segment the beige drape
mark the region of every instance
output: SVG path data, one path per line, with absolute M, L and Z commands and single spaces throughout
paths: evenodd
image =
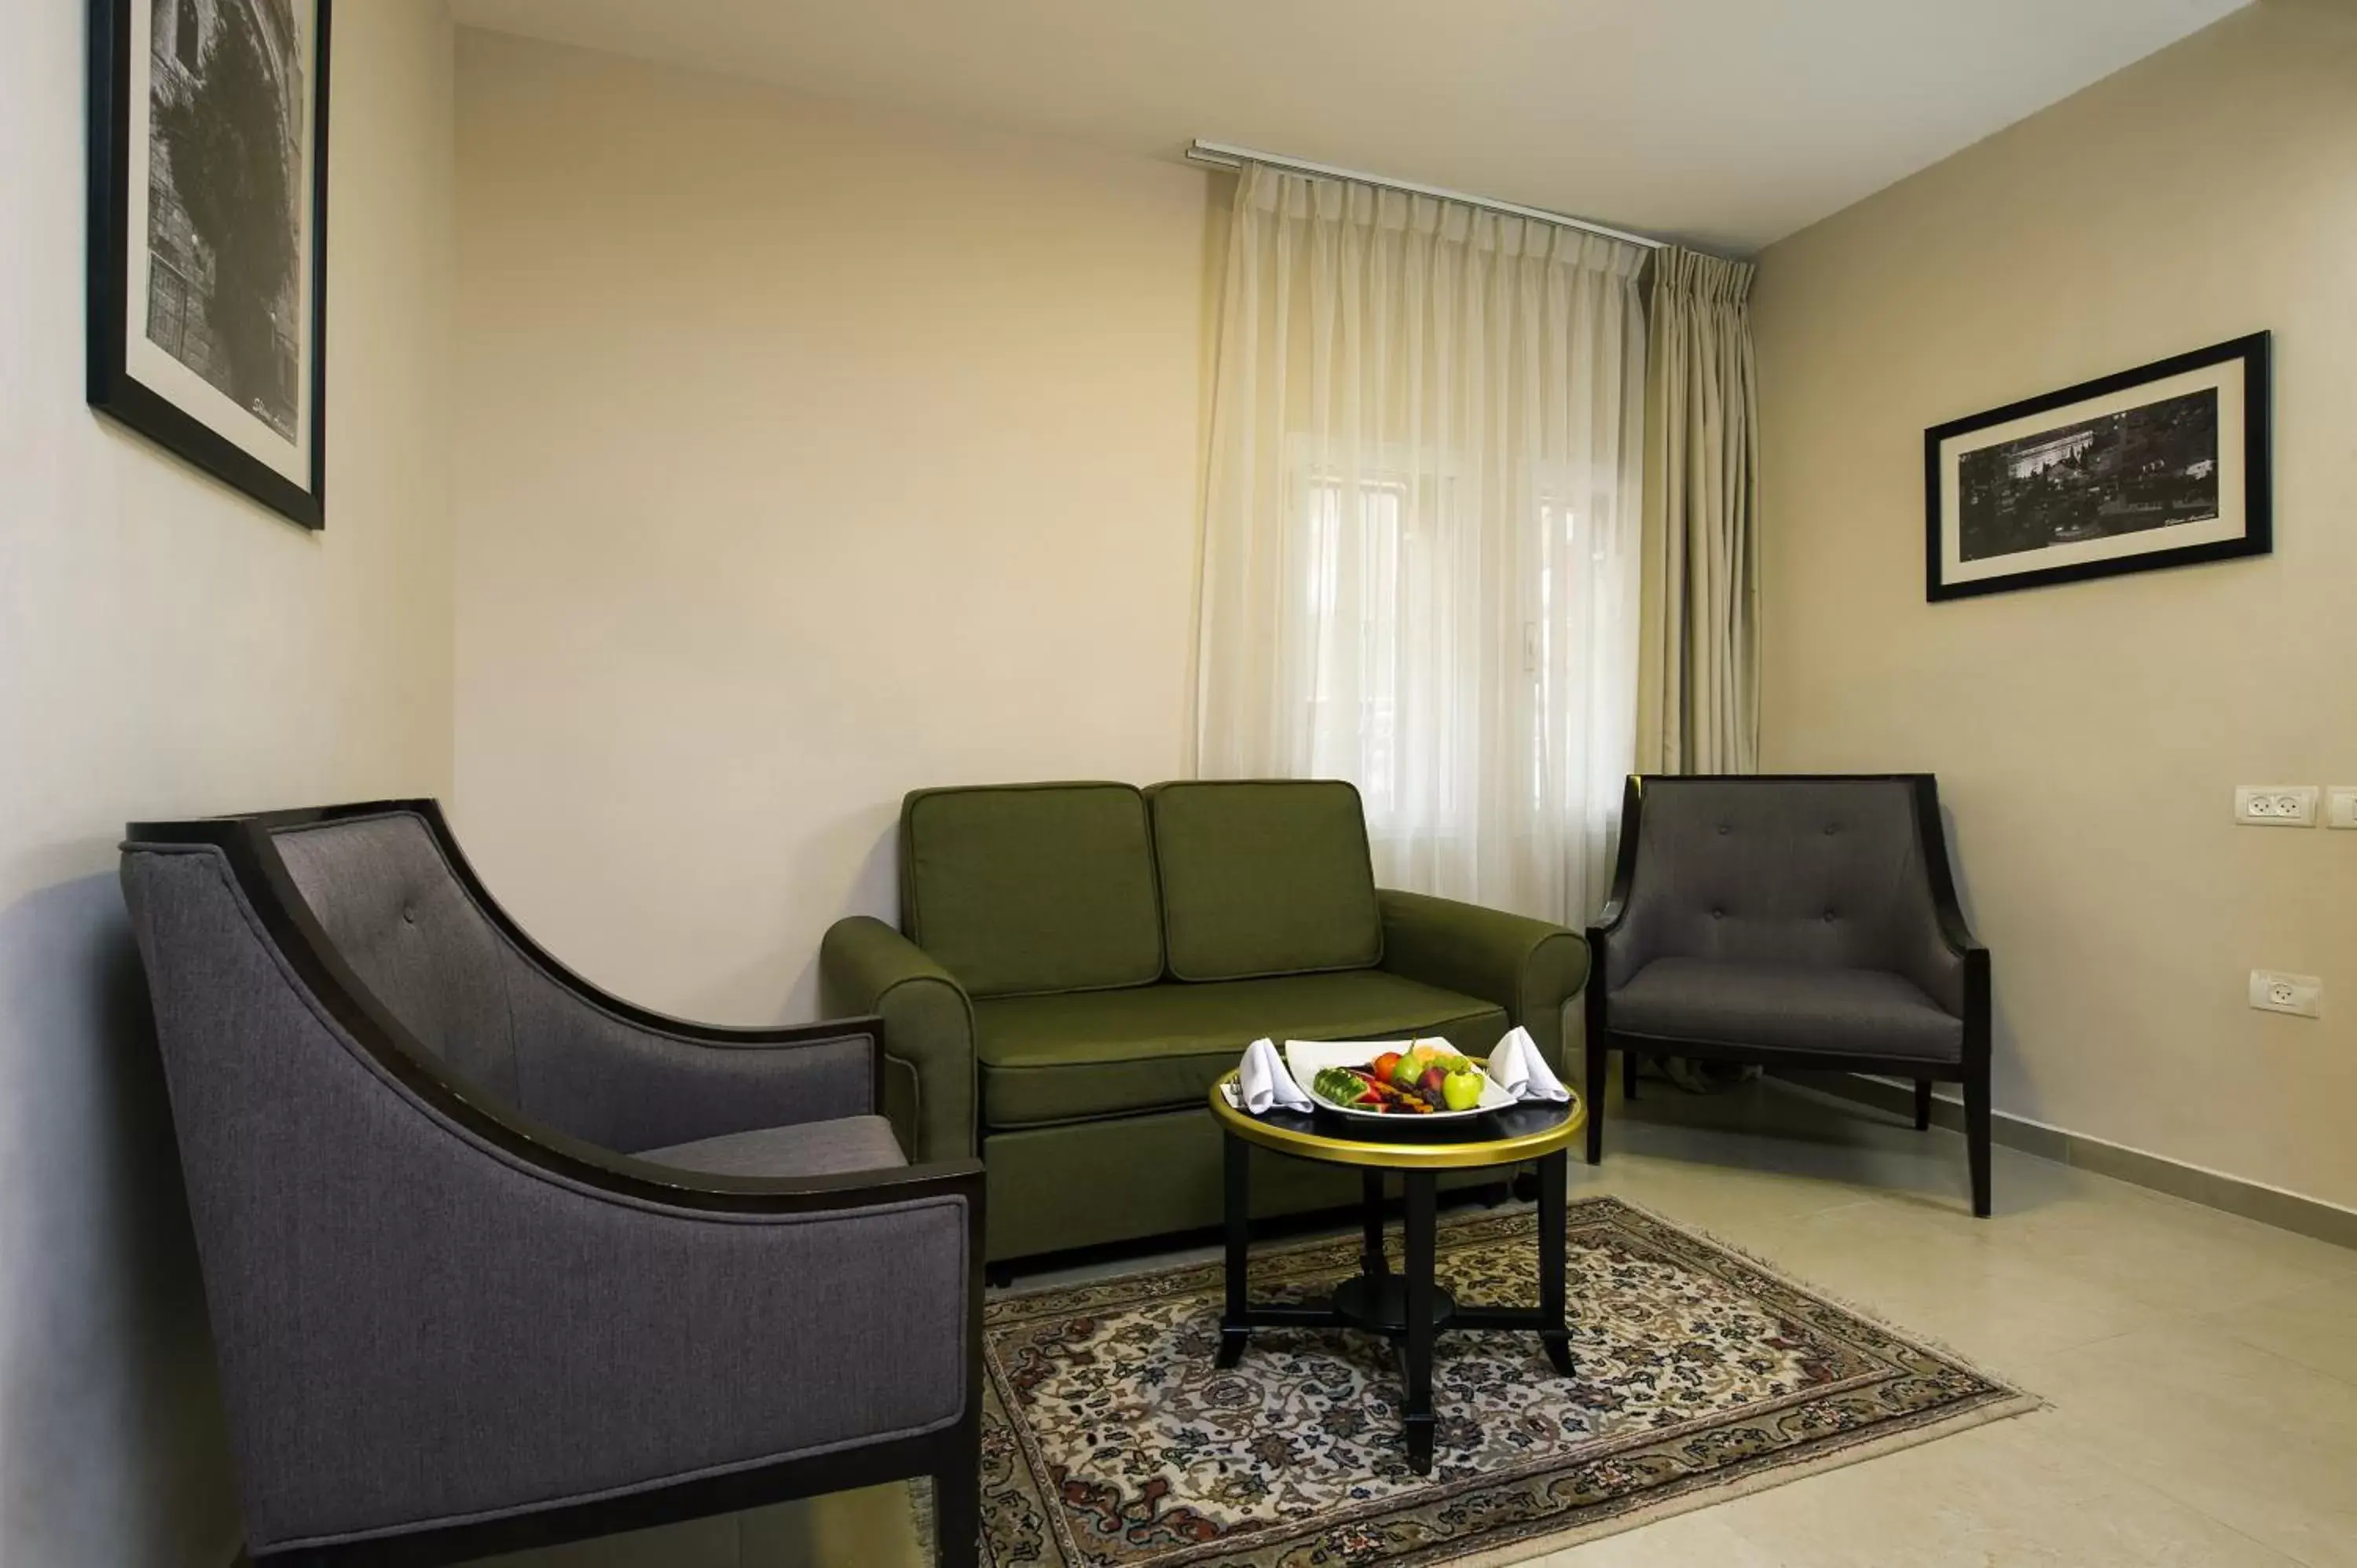
M 1757 381 L 1748 299 L 1753 267 L 1673 247 L 1656 252 L 1652 263 L 1644 450 L 1642 600 L 1636 755 L 1641 771 L 1749 773 L 1757 769 L 1759 729 L 1759 456 Z
M 1595 910 L 1610 879 L 1609 839 L 1634 746 L 1645 331 L 1640 284 L 1645 249 L 1578 230 L 1403 191 L 1251 166 L 1239 182 L 1225 276 L 1206 499 L 1198 702 L 1198 768 L 1203 778 L 1340 777 L 1361 790 L 1377 875 L 1383 884 L 1577 923 Z

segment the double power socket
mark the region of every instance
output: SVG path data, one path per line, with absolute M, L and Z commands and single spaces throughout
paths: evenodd
M 2330 785 L 2321 791 L 2315 785 L 2259 785 L 2236 787 L 2234 802 L 2235 821 L 2245 825 L 2309 827 L 2317 825 L 2320 792 L 2327 827 L 2357 831 L 2357 785 Z
M 2235 819 L 2243 824 L 2287 827 L 2314 827 L 2318 821 L 2320 790 L 2314 785 L 2238 786 L 2235 791 Z M 2249 975 L 2248 1003 L 2253 1008 L 2312 1018 L 2320 1016 L 2323 983 L 2320 977 L 2255 969 Z M 2357 831 L 2357 785 L 2330 785 L 2321 790 L 2326 827 Z

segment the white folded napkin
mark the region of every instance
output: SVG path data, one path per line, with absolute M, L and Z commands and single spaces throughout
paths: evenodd
M 1243 1053 L 1239 1074 L 1239 1092 L 1243 1108 L 1254 1115 L 1264 1114 L 1275 1106 L 1303 1112 L 1312 1110 L 1311 1099 L 1294 1079 L 1271 1039 L 1265 1037 L 1253 1042 Z
M 1501 1088 L 1520 1101 L 1568 1101 L 1570 1093 L 1549 1067 L 1525 1028 L 1516 1026 L 1493 1047 L 1488 1061 L 1488 1075 Z

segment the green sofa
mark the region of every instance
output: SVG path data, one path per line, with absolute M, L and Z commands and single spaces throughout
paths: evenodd
M 899 834 L 901 929 L 863 916 L 836 922 L 821 948 L 822 1002 L 828 1016 L 881 1014 L 888 1041 L 887 1109 L 911 1160 L 981 1154 L 987 1168 L 987 1252 L 994 1262 L 1212 1226 L 1222 1216 L 1219 1135 L 1203 1101 L 1253 1038 L 1383 1038 L 1439 1035 L 1469 1052 L 1484 1052 L 1513 1024 L 1527 1026 L 1552 1064 L 1562 1066 L 1565 1009 L 1585 982 L 1588 957 L 1581 936 L 1543 921 L 1374 886 L 1361 804 L 1352 786 L 1334 781 L 1064 783 L 920 790 L 904 800 Z M 1291 1213 L 1357 1201 L 1356 1174 L 1271 1156 L 1254 1171 L 1255 1210 Z

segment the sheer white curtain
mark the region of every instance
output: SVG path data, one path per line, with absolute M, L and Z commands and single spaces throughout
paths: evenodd
M 1380 882 L 1563 920 L 1589 915 L 1609 883 L 1608 845 L 1634 744 L 1645 326 L 1637 281 L 1645 250 L 1573 229 L 1383 188 L 1248 166 L 1240 178 L 1224 282 L 1208 489 L 1197 700 L 1199 772 L 1206 777 L 1342 777 L 1363 792 Z

